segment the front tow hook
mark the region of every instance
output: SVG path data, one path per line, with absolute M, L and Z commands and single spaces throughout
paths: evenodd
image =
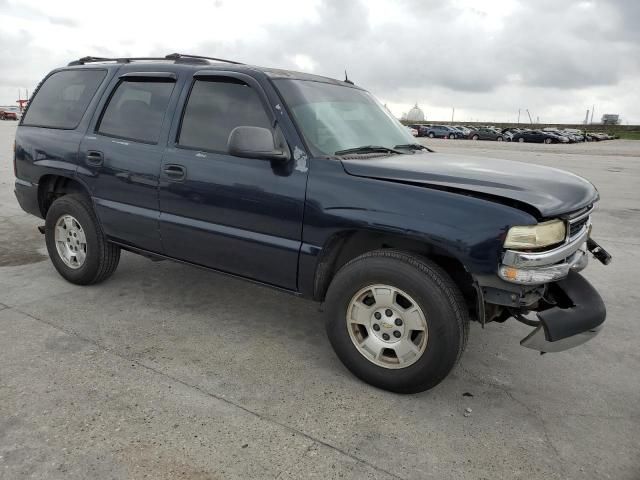
M 594 240 L 588 237 L 587 242 L 587 249 L 592 253 L 594 257 L 602 263 L 602 264 L 607 265 L 611 262 L 612 256 L 604 249 Z

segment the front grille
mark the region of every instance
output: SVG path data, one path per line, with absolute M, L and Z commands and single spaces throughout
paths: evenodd
M 589 221 L 589 217 L 588 216 L 574 223 L 570 223 L 569 228 L 569 237 L 572 238 L 579 233 L 580 233 L 583 228 L 587 223 Z

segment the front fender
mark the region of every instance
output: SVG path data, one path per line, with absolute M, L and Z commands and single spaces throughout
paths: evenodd
M 346 173 L 338 161 L 314 159 L 308 185 L 299 273 L 299 288 L 304 294 L 312 290 L 319 262 L 334 240 L 350 232 L 369 232 L 374 235 L 387 234 L 421 243 L 434 253 L 455 258 L 463 264 L 470 274 L 483 276 L 496 274 L 505 234 L 515 224 L 524 225 L 535 223 L 535 218 L 528 213 L 506 205 L 462 194 L 396 182 L 351 176 Z

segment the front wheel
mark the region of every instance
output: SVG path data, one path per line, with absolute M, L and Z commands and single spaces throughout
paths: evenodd
M 93 210 L 90 200 L 86 196 L 79 194 L 67 194 L 54 201 L 47 213 L 45 227 L 45 237 L 47 249 L 52 263 L 61 276 L 72 283 L 80 285 L 87 285 L 101 282 L 113 274 L 119 262 L 120 254 L 120 247 L 107 242 Z
M 518 140 L 519 143 L 524 143 L 525 141 L 526 140 L 522 137 L 521 136 Z
M 496 140 L 499 142 L 502 142 L 503 141 L 503 137 L 502 136 L 498 136 Z
M 552 143 L 552 139 L 550 138 L 545 138 L 544 141 L 545 144 L 550 144 Z
M 466 304 L 458 288 L 444 271 L 429 260 L 403 252 L 392 250 L 378 250 L 358 257 L 341 268 L 331 283 L 326 300 L 326 329 L 331 343 L 339 358 L 352 373 L 364 381 L 382 389 L 400 393 L 417 393 L 432 388 L 445 378 L 460 358 L 468 337 L 468 318 Z
M 428 137 L 432 139 L 436 137 L 435 136 L 433 132 L 430 132 L 428 135 Z
M 472 140 L 479 140 L 479 136 L 477 135 L 473 135 L 472 138 Z

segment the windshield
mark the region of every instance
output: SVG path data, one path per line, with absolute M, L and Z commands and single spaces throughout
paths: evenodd
M 292 113 L 305 139 L 316 155 L 334 155 L 338 152 L 365 146 L 379 146 L 391 149 L 399 145 L 414 144 L 415 140 L 407 128 L 396 119 L 369 93 L 360 89 L 308 80 L 276 79 L 274 82 Z

